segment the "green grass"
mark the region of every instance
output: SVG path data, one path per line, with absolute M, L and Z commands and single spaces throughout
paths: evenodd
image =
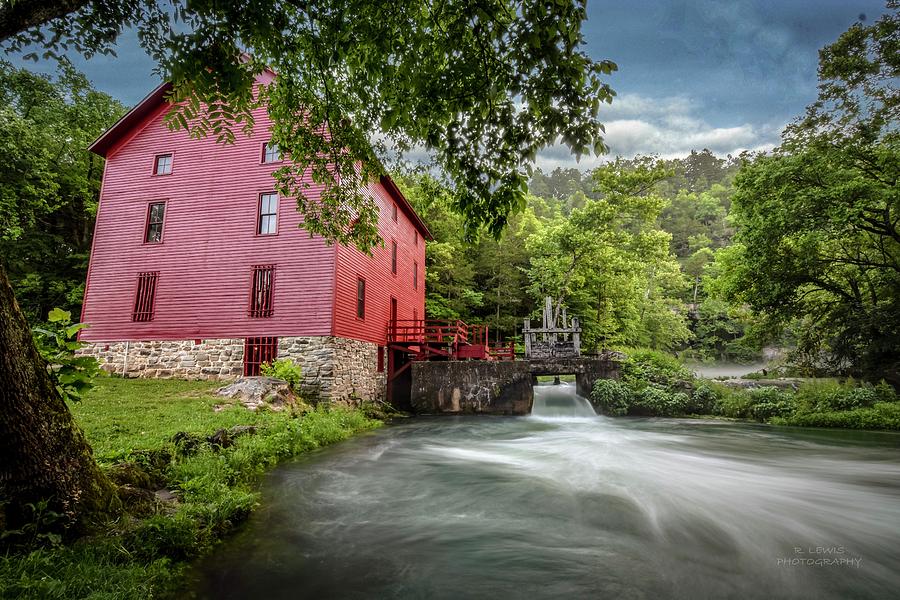
M 889 430 L 900 431 L 900 402 L 884 403 L 875 403 L 872 407 L 841 411 L 811 412 L 802 412 L 784 417 L 775 417 L 770 420 L 771 424 L 805 427 L 819 427 L 870 430 Z
M 281 460 L 331 444 L 380 425 L 358 410 L 321 408 L 302 415 L 289 412 L 253 412 L 238 406 L 214 413 L 218 400 L 211 392 L 220 384 L 182 381 L 105 379 L 73 410 L 102 464 L 131 458 L 177 494 L 179 502 L 142 519 L 128 514 L 101 525 L 99 533 L 68 545 L 0 555 L 0 599 L 74 598 L 146 600 L 182 596 L 183 573 L 190 561 L 206 553 L 254 509 L 260 500 L 257 489 L 262 474 Z M 170 441 L 177 432 L 206 436 L 221 428 L 246 424 L 258 425 L 257 434 L 237 438 L 233 446 L 222 450 L 203 443 L 189 452 Z M 146 460 L 149 453 L 164 458 L 164 462 Z
M 91 443 L 96 458 L 101 462 L 120 461 L 135 451 L 159 449 L 178 432 L 209 435 L 219 429 L 240 425 L 258 425 L 279 421 L 279 416 L 270 412 L 252 412 L 240 406 L 231 406 L 216 413 L 212 407 L 231 401 L 216 396 L 214 390 L 224 385 L 220 382 L 172 380 L 129 379 L 107 377 L 97 380 L 95 388 L 87 395 L 84 401 L 70 406 L 73 414 Z

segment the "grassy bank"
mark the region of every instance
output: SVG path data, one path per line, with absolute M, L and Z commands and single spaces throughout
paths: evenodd
M 333 443 L 380 425 L 359 411 L 324 408 L 305 413 L 252 411 L 237 406 L 214 411 L 212 407 L 221 401 L 211 394 L 217 384 L 179 381 L 103 379 L 83 402 L 73 407 L 74 416 L 84 429 L 97 458 L 122 487 L 121 494 L 130 511 L 111 522 L 99 524 L 97 534 L 68 545 L 55 545 L 28 552 L 10 553 L 0 558 L 0 598 L 85 598 L 148 599 L 174 595 L 187 562 L 203 554 L 252 511 L 259 499 L 257 488 L 262 474 L 281 460 Z M 206 438 L 223 429 L 234 433 L 211 444 Z M 168 501 L 150 491 L 161 488 L 171 491 L 176 500 Z M 37 517 L 37 524 L 53 519 L 51 514 Z M 40 526 L 25 535 L 40 536 Z
M 797 390 L 783 390 L 772 387 L 761 387 L 754 389 L 734 389 L 720 383 L 697 378 L 673 357 L 654 351 L 637 350 L 630 352 L 623 365 L 621 381 L 601 380 L 593 387 L 592 400 L 602 413 L 611 416 L 714 416 L 792 426 L 882 430 L 900 431 L 900 397 L 892 387 L 882 382 L 876 385 L 857 381 L 815 380 L 802 383 Z

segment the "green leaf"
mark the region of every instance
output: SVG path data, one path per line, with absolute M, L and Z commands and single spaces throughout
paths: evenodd
M 59 308 L 55 308 L 48 312 L 48 321 L 52 323 L 61 322 L 71 322 L 71 312 L 63 310 Z

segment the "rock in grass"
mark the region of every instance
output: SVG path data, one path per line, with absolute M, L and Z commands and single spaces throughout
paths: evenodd
M 170 439 L 177 449 L 177 453 L 178 453 L 184 456 L 189 456 L 197 452 L 203 442 L 206 441 L 202 436 L 181 431 L 173 435 Z
M 178 501 L 177 497 L 168 488 L 163 488 L 155 491 L 155 496 L 157 500 L 161 503 L 173 503 Z
M 120 486 L 131 486 L 135 488 L 147 489 L 151 487 L 151 477 L 143 467 L 133 462 L 120 462 L 105 469 L 105 474 L 111 481 Z
M 154 492 L 144 488 L 127 485 L 122 485 L 117 490 L 119 498 L 128 512 L 134 515 L 145 517 L 155 514 L 157 509 L 157 498 Z
M 219 429 L 212 435 L 205 439 L 214 447 L 223 448 L 229 448 L 232 444 L 232 440 L 228 433 L 225 429 Z
M 243 377 L 217 390 L 217 395 L 237 400 L 244 406 L 255 411 L 263 406 L 272 410 L 279 411 L 297 402 L 297 398 L 287 381 L 270 377 Z
M 212 435 L 206 438 L 207 442 L 214 447 L 223 448 L 227 448 L 231 446 L 235 439 L 243 435 L 252 434 L 256 434 L 256 427 L 251 425 L 239 425 L 226 429 L 219 429 Z
M 235 425 L 228 430 L 229 435 L 233 440 L 243 435 L 254 435 L 257 431 L 257 427 L 253 425 Z

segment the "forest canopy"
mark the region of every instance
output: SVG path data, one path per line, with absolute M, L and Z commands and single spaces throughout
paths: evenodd
M 560 142 L 575 155 L 606 152 L 598 109 L 615 95 L 604 78 L 618 68 L 611 60 L 595 60 L 585 52 L 582 25 L 587 17 L 585 0 L 538 2 L 511 0 L 472 3 L 468 0 L 371 2 L 366 0 L 204 2 L 140 0 L 54 0 L 46 2 L 9 2 L 0 4 L 0 38 L 12 50 L 52 59 L 73 51 L 88 57 L 114 52 L 116 39 L 125 28 L 135 29 L 140 44 L 157 64 L 160 77 L 171 84 L 169 126 L 226 142 L 254 127 L 253 110 L 265 105 L 274 124 L 272 140 L 290 160 L 276 175 L 281 193 L 296 200 L 306 228 L 330 241 L 355 244 L 366 252 L 379 243 L 376 207 L 363 190 L 366 182 L 384 173 L 384 162 L 414 149 L 428 153 L 472 235 L 481 227 L 499 235 L 510 213 L 522 208 L 535 156 L 540 149 Z M 308 199 L 308 170 L 325 191 Z M 271 84 L 258 84 L 256 77 L 268 68 L 279 75 Z
M 513 216 L 500 238 L 485 236 L 469 245 L 448 196 L 432 178 L 419 175 L 400 178 L 400 183 L 435 235 L 427 251 L 427 313 L 436 318 L 461 318 L 488 323 L 497 335 L 513 336 L 523 317 L 536 317 L 546 295 L 569 306 L 569 314 L 578 315 L 584 330 L 585 348 L 590 351 L 616 347 L 641 346 L 670 350 L 692 350 L 699 358 L 751 359 L 755 351 L 740 342 L 748 322 L 746 310 L 706 297 L 704 276 L 713 270 L 714 252 L 728 245 L 734 230 L 728 224 L 732 180 L 740 165 L 735 158 L 719 158 L 705 150 L 681 159 L 667 160 L 651 157 L 616 160 L 589 172 L 558 168 L 548 174 L 538 169 L 532 179 L 525 210 Z

